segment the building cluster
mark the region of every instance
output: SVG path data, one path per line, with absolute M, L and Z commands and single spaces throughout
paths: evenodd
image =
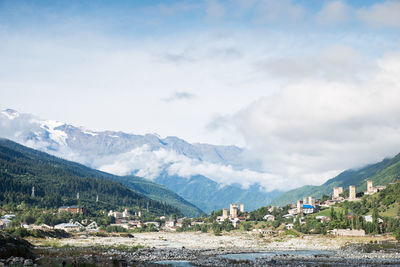
M 349 187 L 349 193 L 348 198 L 344 198 L 343 195 L 344 192 L 343 187 L 335 187 L 333 188 L 333 192 L 332 199 L 325 202 L 325 206 L 326 204 L 327 206 L 342 202 L 347 200 L 348 201 L 357 201 L 361 198 L 357 198 L 356 187 L 357 186 L 351 185 Z M 366 195 L 371 195 L 376 193 L 386 188 L 386 186 L 379 186 L 379 185 L 374 187 L 373 184 L 372 180 L 368 180 L 367 183 L 367 191 L 363 193 Z
M 58 208 L 58 212 L 66 212 L 76 214 L 84 214 L 86 211 L 84 207 L 82 206 L 62 206 Z
M 227 208 L 223 208 L 222 212 L 222 216 L 218 216 L 215 220 L 219 223 L 223 223 L 225 220 L 229 220 L 232 223 L 235 228 L 240 224 L 240 222 L 246 221 L 247 219 L 243 203 L 241 204 L 233 203 L 235 204 L 230 204 L 229 215 Z M 240 212 L 242 216 L 239 216 L 239 210 Z

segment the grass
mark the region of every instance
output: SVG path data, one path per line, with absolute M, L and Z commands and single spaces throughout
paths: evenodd
M 398 203 L 394 203 L 394 204 L 389 206 L 387 210 L 383 212 L 379 212 L 379 215 L 385 217 L 393 217 L 397 216 L 399 208 L 399 204 Z
M 325 216 L 329 217 L 330 215 L 330 208 L 326 208 L 312 215 L 319 216 Z M 334 207 L 334 211 L 337 213 L 342 213 L 343 211 L 344 210 L 340 207 Z

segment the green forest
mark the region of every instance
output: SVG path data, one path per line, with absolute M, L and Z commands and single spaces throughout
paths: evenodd
M 90 212 L 113 209 L 121 210 L 126 207 L 132 211 L 142 210 L 155 215 L 183 214 L 177 208 L 165 203 L 152 200 L 145 196 L 128 188 L 121 183 L 107 179 L 108 174 L 88 168 L 82 165 L 57 158 L 35 150 L 27 148 L 11 141 L 4 139 L 0 139 L 0 204 L 15 207 L 21 204 L 38 208 L 53 209 L 65 205 L 82 205 Z M 35 193 L 32 197 L 32 187 L 36 188 Z M 79 192 L 79 199 L 76 197 Z

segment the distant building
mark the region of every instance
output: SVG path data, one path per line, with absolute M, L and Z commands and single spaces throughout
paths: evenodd
M 113 218 L 118 219 L 123 218 L 123 213 L 121 212 L 114 211 L 110 210 L 108 214 L 109 217 L 115 217 Z
M 386 188 L 386 186 L 378 186 L 380 185 L 373 187 L 373 183 L 372 180 L 368 180 L 367 183 L 367 192 L 364 193 L 367 195 L 371 195 L 376 193 Z
M 244 204 L 242 204 L 244 203 L 240 204 L 240 212 L 244 213 L 245 212 L 244 208 Z
M 354 185 L 350 185 L 349 188 L 349 199 L 347 200 L 352 201 L 356 200 L 356 187 Z
M 286 227 L 289 231 L 290 230 L 294 228 L 294 225 L 290 223 L 291 224 L 286 224 L 285 228 Z
M 316 208 L 314 206 L 307 204 L 305 205 L 303 205 L 303 213 L 306 214 L 311 214 L 315 212 Z
M 85 209 L 84 207 L 72 206 L 62 206 L 58 208 L 58 212 L 60 213 L 61 212 L 67 212 L 75 214 L 82 213 L 82 214 L 85 213 Z
M 333 199 L 336 199 L 340 197 L 340 194 L 344 193 L 343 192 L 343 187 L 334 187 L 333 190 Z
M 230 217 L 233 218 L 237 218 L 238 216 L 238 204 L 236 203 L 234 204 L 230 204 Z
M 275 219 L 276 218 L 272 215 L 268 214 L 264 216 L 263 219 L 267 221 L 274 221 Z
M 303 213 L 303 201 L 299 200 L 297 202 L 297 213 L 298 215 L 302 215 Z
M 365 231 L 363 230 L 358 230 L 352 229 L 354 230 L 346 229 L 332 229 L 334 230 L 330 230 L 329 233 L 334 235 L 341 236 L 365 236 Z
M 223 213 L 222 217 L 224 220 L 228 218 L 228 213 L 227 208 L 223 208 Z
M 308 204 L 315 207 L 316 203 L 315 198 L 311 196 L 309 196 L 308 199 Z
M 364 217 L 364 218 L 366 222 L 371 222 L 372 224 L 373 220 L 373 216 L 371 215 L 367 215 L 365 216 Z M 376 219 L 378 220 L 378 223 L 383 223 L 383 220 L 380 218 Z

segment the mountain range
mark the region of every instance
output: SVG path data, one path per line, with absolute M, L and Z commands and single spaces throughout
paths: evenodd
M 173 191 L 199 208 L 196 212 L 190 208 L 189 214 L 196 214 L 202 210 L 208 213 L 212 210 L 226 207 L 231 203 L 241 202 L 250 210 L 269 204 L 271 200 L 283 192 L 270 190 L 258 184 L 251 184 L 246 187 L 231 179 L 240 177 L 246 173 L 263 174 L 259 170 L 256 162 L 250 162 L 245 159 L 243 149 L 235 146 L 219 146 L 207 144 L 189 143 L 177 137 L 170 137 L 162 138 L 155 134 L 137 135 L 128 133 L 111 131 L 94 131 L 60 122 L 48 120 L 42 120 L 30 114 L 20 113 L 14 110 L 9 109 L 0 112 L 0 136 L 53 155 L 83 164 L 92 168 L 124 177 L 124 184 L 131 185 L 138 182 L 138 177 L 146 178 L 140 182 L 151 181 L 163 185 Z M 151 197 L 157 199 L 157 193 Z

